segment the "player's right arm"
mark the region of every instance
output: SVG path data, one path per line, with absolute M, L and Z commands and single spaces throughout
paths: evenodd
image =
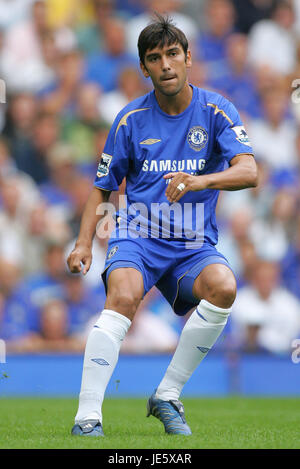
M 88 199 L 82 216 L 79 234 L 74 248 L 68 257 L 67 261 L 69 268 L 72 273 L 77 273 L 82 271 L 82 265 L 84 266 L 83 271 L 84 276 L 88 271 L 92 261 L 92 244 L 96 229 L 98 223 L 103 216 L 103 215 L 96 215 L 97 208 L 100 204 L 107 201 L 111 192 L 103 190 L 94 187 Z
M 102 154 L 101 155 L 94 183 L 94 187 L 87 202 L 82 216 L 79 234 L 76 242 L 75 247 L 69 256 L 67 261 L 70 271 L 73 273 L 83 272 L 84 276 L 88 271 L 92 261 L 92 244 L 97 225 L 103 215 L 96 215 L 97 208 L 102 202 L 107 202 L 111 191 L 117 191 L 122 181 L 128 172 L 128 158 L 129 154 L 128 147 L 128 127 L 126 117 L 126 113 L 123 117 L 124 112 L 118 114 L 111 128 Z M 82 265 L 84 266 L 82 272 Z

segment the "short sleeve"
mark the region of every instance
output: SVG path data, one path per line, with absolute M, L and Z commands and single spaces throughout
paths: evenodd
M 212 105 L 215 109 L 215 113 L 216 119 L 215 123 L 216 127 L 216 139 L 219 150 L 223 158 L 229 162 L 235 155 L 246 153 L 254 155 L 254 154 L 247 132 L 235 107 L 232 103 L 224 99 L 217 105 Z
M 129 143 L 128 129 L 127 125 L 122 125 L 122 119 L 120 115 L 118 115 L 113 124 L 108 135 L 103 152 L 100 157 L 94 184 L 98 188 L 110 191 L 117 191 L 122 181 L 128 172 L 129 162 L 129 151 L 128 153 Z

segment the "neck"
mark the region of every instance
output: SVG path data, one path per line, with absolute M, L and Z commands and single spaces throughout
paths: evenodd
M 245 72 L 246 68 L 244 64 L 232 64 L 232 69 L 234 72 L 236 76 L 244 75 L 242 74 Z
M 270 297 L 271 295 L 271 291 L 267 290 L 267 291 L 262 290 L 258 290 L 259 295 L 262 300 L 267 301 Z
M 280 126 L 280 122 L 281 124 L 280 120 L 270 120 L 269 123 L 270 121 L 270 126 L 275 130 L 279 128 Z
M 190 87 L 187 80 L 180 92 L 175 95 L 171 96 L 167 96 L 161 93 L 159 90 L 155 89 L 155 95 L 158 103 L 161 109 L 166 113 L 170 115 L 176 115 L 182 113 L 189 105 L 192 99 L 193 94 L 193 90 L 191 86 Z

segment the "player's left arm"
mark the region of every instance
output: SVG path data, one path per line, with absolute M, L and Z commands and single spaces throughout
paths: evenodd
M 206 188 L 221 190 L 231 190 L 229 191 L 239 190 L 252 187 L 256 187 L 258 183 L 258 174 L 257 165 L 253 155 L 244 153 L 246 154 L 240 154 L 231 159 L 229 168 L 219 173 L 207 174 L 205 180 Z
M 177 202 L 187 191 L 200 191 L 205 189 L 226 190 L 238 190 L 256 186 L 258 182 L 257 168 L 251 144 L 238 112 L 234 105 L 229 101 L 223 97 L 219 96 L 217 101 L 213 103 L 208 103 L 207 107 L 211 107 L 213 123 L 215 130 L 215 145 L 216 153 L 214 157 L 228 162 L 229 167 L 224 171 L 196 176 L 194 176 L 184 173 L 170 173 L 164 176 L 167 179 L 171 179 L 165 194 L 170 202 Z M 177 186 L 181 183 L 185 184 L 184 190 L 180 191 Z
M 228 190 L 230 191 L 239 190 L 251 187 L 256 187 L 258 183 L 258 174 L 256 162 L 252 154 L 243 153 L 245 154 L 239 154 L 231 159 L 229 168 L 220 172 L 195 176 L 182 172 L 164 174 L 164 179 L 171 179 L 171 180 L 166 191 L 166 196 L 170 203 L 174 203 L 178 201 L 189 191 L 200 191 L 205 189 Z M 178 185 L 182 182 L 185 186 L 183 191 L 178 191 Z

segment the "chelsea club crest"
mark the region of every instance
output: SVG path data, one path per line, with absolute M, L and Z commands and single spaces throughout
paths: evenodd
M 195 126 L 190 129 L 190 130 L 187 137 L 187 140 L 191 148 L 192 148 L 196 151 L 200 151 L 206 144 L 208 140 L 208 135 L 205 129 L 199 126 Z

